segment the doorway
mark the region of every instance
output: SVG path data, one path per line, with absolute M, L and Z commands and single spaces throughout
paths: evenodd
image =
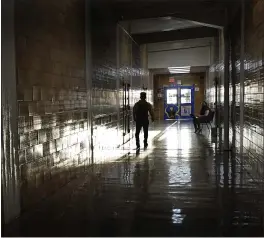
M 191 119 L 191 118 L 190 114 L 194 114 L 194 86 L 174 85 L 172 86 L 164 87 L 164 116 L 164 120 L 172 120 L 183 119 L 187 120 Z

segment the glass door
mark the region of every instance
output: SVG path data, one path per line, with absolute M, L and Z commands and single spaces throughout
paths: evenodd
M 190 115 L 194 113 L 194 87 L 192 86 L 181 86 L 180 89 L 180 115 L 182 119 L 187 119 L 191 118 Z
M 177 119 L 179 115 L 178 116 L 179 109 L 178 102 L 179 104 L 178 95 L 178 87 L 175 86 L 173 87 L 168 88 L 170 87 L 164 89 L 165 95 L 164 110 L 164 119 L 167 120 L 173 120 Z
M 165 120 L 186 119 L 191 119 L 191 118 L 190 114 L 194 114 L 194 86 L 190 86 L 174 85 L 176 86 L 166 87 L 164 89 L 165 96 L 164 101 L 164 118 Z
M 171 104 L 176 105 L 178 100 L 178 92 L 176 88 L 171 88 L 173 89 L 167 89 L 167 94 L 166 96 L 167 100 L 167 104 Z

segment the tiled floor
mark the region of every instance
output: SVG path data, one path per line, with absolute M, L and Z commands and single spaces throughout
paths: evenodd
M 261 210 L 263 206 L 263 192 L 259 191 L 251 179 L 238 164 L 227 155 L 219 153 L 208 131 L 204 131 L 201 135 L 194 134 L 192 124 L 183 122 L 171 124 L 173 123 L 157 123 L 152 127 L 153 141 L 147 150 L 142 149 L 137 153 L 132 143 L 126 148 L 130 153 L 118 161 L 94 165 L 89 172 L 69 187 L 63 189 L 53 197 L 49 199 L 35 211 L 24 215 L 8 228 L 6 235 L 21 236 L 263 236 L 263 216 Z

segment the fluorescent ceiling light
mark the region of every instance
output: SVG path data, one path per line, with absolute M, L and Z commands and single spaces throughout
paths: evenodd
M 164 20 L 171 20 L 173 18 L 170 16 L 166 16 L 168 17 L 162 17 L 159 19 Z
M 190 70 L 168 70 L 171 72 L 190 72 Z
M 176 29 L 174 28 L 169 28 L 167 29 L 163 29 L 162 31 L 166 32 L 164 31 L 171 31 Z
M 190 68 L 167 68 L 170 70 L 190 70 Z
M 168 70 L 171 72 L 190 72 L 190 70 Z
M 168 73 L 173 74 L 179 74 L 190 73 L 188 72 L 179 71 L 177 72 L 171 71 Z
M 169 68 L 169 70 L 177 70 L 175 71 L 179 70 L 183 70 L 190 71 L 190 69 L 183 68 L 181 69 L 175 69 Z
M 168 67 L 169 72 L 172 73 L 189 73 L 190 71 L 190 66 L 183 66 L 181 67 Z
M 168 67 L 168 69 L 189 69 L 190 71 L 190 66 L 184 66 L 180 67 Z

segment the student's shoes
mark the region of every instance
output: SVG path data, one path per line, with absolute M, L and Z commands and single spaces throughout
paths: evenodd
M 194 133 L 198 133 L 202 132 L 202 131 L 201 127 L 200 129 L 196 129 Z
M 147 148 L 148 147 L 148 143 L 145 143 L 144 146 L 144 148 Z

